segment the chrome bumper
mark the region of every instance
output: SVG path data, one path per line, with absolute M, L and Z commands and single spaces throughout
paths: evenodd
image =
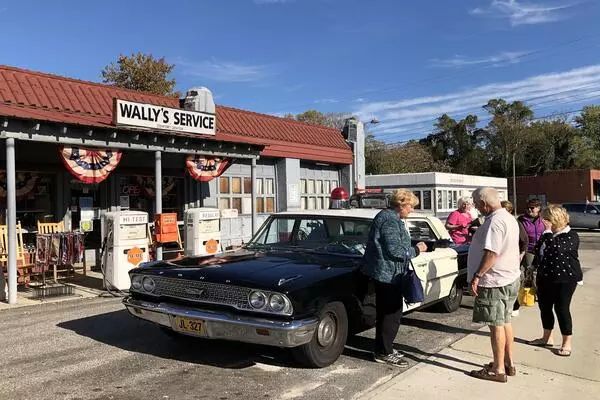
M 211 339 L 220 339 L 275 346 L 280 347 L 294 347 L 305 344 L 311 341 L 318 323 L 318 319 L 314 318 L 286 322 L 274 321 L 263 318 L 251 317 L 186 307 L 165 303 L 159 303 L 137 300 L 127 296 L 122 302 L 133 316 L 150 321 L 179 332 L 178 328 L 175 323 L 175 317 L 184 317 L 203 321 L 203 331 L 202 335 L 181 332 L 179 333 Z

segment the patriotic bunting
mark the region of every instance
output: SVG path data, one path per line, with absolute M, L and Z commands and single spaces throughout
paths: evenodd
M 118 150 L 99 150 L 65 146 L 58 149 L 64 164 L 71 173 L 81 181 L 88 184 L 103 182 L 117 166 L 121 160 L 122 152 Z
M 191 155 L 187 157 L 186 163 L 187 169 L 192 178 L 198 181 L 207 182 L 223 174 L 232 164 L 232 159 L 228 158 L 215 157 L 195 155 Z

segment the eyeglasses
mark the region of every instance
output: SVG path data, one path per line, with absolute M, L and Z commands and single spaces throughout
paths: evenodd
M 534 210 L 539 207 L 535 206 L 533 207 L 527 207 L 528 210 Z

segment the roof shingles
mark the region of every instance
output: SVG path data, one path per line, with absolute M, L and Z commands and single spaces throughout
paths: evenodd
M 0 115 L 27 119 L 44 120 L 61 123 L 106 127 L 112 126 L 113 99 L 118 98 L 131 101 L 179 108 L 179 99 L 133 91 L 100 84 L 6 66 L 0 66 Z M 352 163 L 351 151 L 339 131 L 327 127 L 307 124 L 288 119 L 222 106 L 216 106 L 217 126 L 216 140 L 264 145 L 263 156 L 285 157 L 344 164 Z

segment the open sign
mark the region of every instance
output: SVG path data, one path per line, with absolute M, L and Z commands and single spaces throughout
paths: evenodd
M 135 196 L 139 196 L 141 192 L 140 186 L 136 185 L 126 185 L 122 187 L 122 194 L 124 195 Z

